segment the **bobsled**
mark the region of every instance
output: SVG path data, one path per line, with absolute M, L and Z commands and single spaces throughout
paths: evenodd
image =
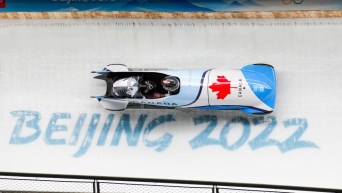
M 274 68 L 270 65 L 266 64 L 255 64 L 247 65 L 240 69 L 221 69 L 217 68 L 211 69 L 188 69 L 184 70 L 170 69 L 163 69 L 129 68 L 125 65 L 121 64 L 111 64 L 101 70 L 91 72 L 98 74 L 94 78 L 106 81 L 106 92 L 104 96 L 95 96 L 91 97 L 98 100 L 102 106 L 108 110 L 117 111 L 128 109 L 167 109 L 190 108 L 206 110 L 240 110 L 248 114 L 264 114 L 271 113 L 274 109 L 276 97 L 276 80 Z

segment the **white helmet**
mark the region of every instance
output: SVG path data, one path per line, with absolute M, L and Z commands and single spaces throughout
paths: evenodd
M 128 77 L 120 79 L 119 79 L 114 82 L 113 85 L 113 91 L 116 96 L 121 97 L 134 97 L 134 95 L 136 95 L 138 91 L 138 83 L 137 78 L 139 77 Z

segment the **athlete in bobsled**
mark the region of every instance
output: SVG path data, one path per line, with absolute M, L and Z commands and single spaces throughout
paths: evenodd
M 191 108 L 213 110 L 240 110 L 248 114 L 262 114 L 271 113 L 274 108 L 276 96 L 276 82 L 274 68 L 266 64 L 252 64 L 236 70 L 232 69 L 194 69 L 188 70 L 152 69 L 131 69 L 121 64 L 109 65 L 102 70 L 92 72 L 100 74 L 93 78 L 105 80 L 107 84 L 106 95 L 94 97 L 107 109 L 117 111 L 132 108 L 148 108 L 152 109 L 171 108 Z
M 157 98 L 161 98 L 170 95 L 174 94 L 179 88 L 179 81 L 176 77 L 168 76 L 162 79 L 160 84 L 162 88 L 158 88 L 157 84 L 151 80 L 146 80 L 141 76 L 132 76 L 128 77 L 120 78 L 113 82 L 113 93 L 115 97 L 120 98 L 151 98 L 149 99 Z

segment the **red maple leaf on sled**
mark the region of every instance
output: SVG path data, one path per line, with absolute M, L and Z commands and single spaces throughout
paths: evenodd
M 212 91 L 213 92 L 219 92 L 215 95 L 217 95 L 217 99 L 219 99 L 223 100 L 227 95 L 231 94 L 231 87 L 230 85 L 231 81 L 227 80 L 228 79 L 224 76 L 217 76 L 217 84 L 216 82 L 209 86 L 209 87 Z

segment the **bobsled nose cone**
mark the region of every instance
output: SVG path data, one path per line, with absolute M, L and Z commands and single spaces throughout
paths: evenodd
M 272 66 L 265 64 L 255 64 L 253 65 L 248 65 L 242 68 L 241 71 L 244 75 L 251 89 L 258 98 L 266 105 L 273 109 L 274 109 L 276 97 L 276 80 L 274 68 Z

